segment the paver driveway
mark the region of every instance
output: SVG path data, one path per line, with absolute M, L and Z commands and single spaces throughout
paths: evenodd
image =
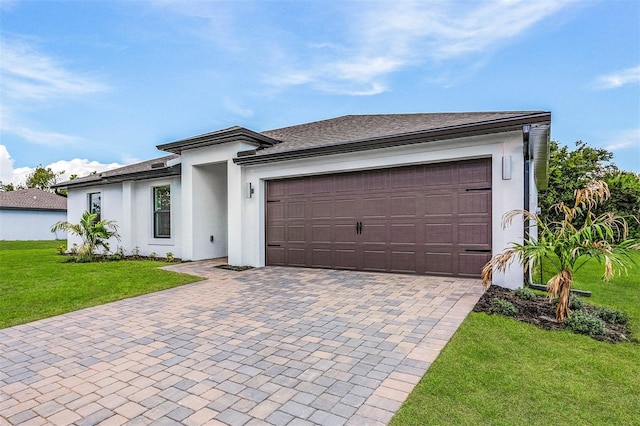
M 50 318 L 0 331 L 0 423 L 21 424 L 181 424 L 358 425 L 387 423 L 480 297 L 481 285 L 475 280 L 272 267 L 236 272 L 214 268 L 212 262 L 193 262 L 172 268 L 209 277 L 206 281 Z

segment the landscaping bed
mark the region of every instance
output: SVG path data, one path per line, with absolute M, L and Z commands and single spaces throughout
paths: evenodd
M 516 292 L 493 284 L 485 292 L 473 309 L 474 312 L 484 312 L 491 315 L 496 313 L 496 301 L 503 300 L 510 302 L 515 308 L 515 312 L 510 316 L 519 321 L 535 325 L 546 330 L 559 330 L 570 329 L 567 322 L 558 322 L 555 318 L 555 307 L 546 296 L 536 294 L 529 300 L 519 297 Z M 637 340 L 631 335 L 631 331 L 627 323 L 622 324 L 605 321 L 605 332 L 591 335 L 591 337 L 597 340 L 615 343 L 625 341 Z M 581 302 L 581 309 L 594 316 L 600 308 Z

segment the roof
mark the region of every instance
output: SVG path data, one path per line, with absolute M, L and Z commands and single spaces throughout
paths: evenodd
M 174 154 L 166 156 L 110 170 L 100 173 L 93 174 L 57 184 L 52 188 L 62 188 L 88 186 L 109 183 L 115 183 L 127 180 L 134 180 L 147 179 L 157 177 L 180 175 L 180 165 L 171 166 L 167 166 L 167 162 L 180 156 Z
M 269 137 L 264 134 L 259 133 L 240 126 L 235 126 L 228 128 L 204 134 L 157 146 L 159 150 L 180 154 L 183 149 L 192 149 L 230 142 L 246 142 L 260 148 L 267 147 L 277 144 L 279 141 Z
M 0 209 L 25 210 L 67 211 L 67 198 L 54 193 L 32 188 L 28 189 L 24 189 L 12 191 L 4 191 L 0 192 Z
M 550 122 L 551 113 L 542 111 L 505 111 L 499 112 L 416 113 L 408 114 L 348 115 L 330 119 L 261 132 L 268 137 L 282 141 L 278 144 L 267 148 L 240 153 L 234 161 L 238 164 L 250 164 L 347 152 L 361 151 L 380 148 L 481 134 L 493 133 L 518 129 L 524 124 L 531 124 L 539 122 Z

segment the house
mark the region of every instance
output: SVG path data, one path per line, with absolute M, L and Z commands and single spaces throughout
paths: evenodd
M 522 222 L 503 230 L 502 215 L 514 209 L 536 210 L 537 190 L 546 186 L 551 113 L 543 111 L 352 115 L 260 132 L 236 126 L 156 146 L 171 155 L 57 185 L 68 190 L 68 220 L 76 223 L 84 210 L 95 210 L 120 225 L 121 244 L 128 252 L 137 246 L 141 254 L 154 252 L 161 256 L 168 252 L 183 259 L 194 260 L 228 256 L 229 264 L 258 266 L 279 265 L 473 277 L 478 277 L 482 266 L 511 242 L 522 241 L 526 231 Z M 523 269 L 513 265 L 506 274 L 495 276 L 494 283 L 513 288 L 522 285 Z
M 60 231 L 54 234 L 50 230 L 55 222 L 67 220 L 67 199 L 60 195 L 34 188 L 0 192 L 0 240 L 50 240 L 66 238 L 66 232 Z

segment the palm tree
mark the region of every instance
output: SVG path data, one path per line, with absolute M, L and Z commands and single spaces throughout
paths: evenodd
M 556 274 L 547 282 L 547 289 L 550 301 L 557 296 L 556 320 L 561 322 L 570 314 L 569 299 L 574 273 L 590 260 L 595 259 L 604 264 L 604 281 L 610 280 L 613 276 L 615 267 L 626 272 L 626 265 L 634 262 L 630 255 L 632 250 L 640 250 L 640 239 L 628 239 L 628 227 L 625 218 L 609 212 L 596 215 L 594 211 L 598 205 L 607 200 L 611 196 L 607 184 L 601 181 L 592 181 L 586 187 L 575 191 L 575 201 L 572 207 L 561 202 L 550 207 L 563 218 L 558 221 L 544 221 L 537 215 L 526 210 L 515 210 L 506 214 L 503 220 L 504 227 L 510 225 L 515 218 L 520 216 L 528 223 L 537 227 L 538 238 L 533 236 L 525 240 L 523 244 L 511 243 L 511 247 L 492 258 L 484 267 L 482 271 L 483 284 L 486 288 L 490 282 L 494 270 L 504 272 L 512 260 L 517 260 L 527 271 L 530 266 L 537 264 L 544 259 L 551 265 Z
M 117 231 L 117 226 L 114 221 L 98 220 L 98 214 L 85 211 L 82 215 L 79 224 L 75 224 L 65 221 L 60 221 L 53 225 L 50 232 L 55 232 L 59 230 L 67 231 L 80 237 L 83 242 L 78 251 L 78 256 L 83 259 L 92 260 L 94 256 L 96 249 L 100 247 L 109 252 L 108 239 L 114 238 L 120 241 L 120 237 Z

